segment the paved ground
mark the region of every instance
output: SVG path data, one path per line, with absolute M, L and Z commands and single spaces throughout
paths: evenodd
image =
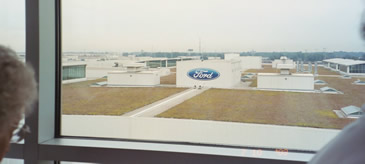
M 188 89 L 182 92 L 173 95 L 159 101 L 155 102 L 151 104 L 132 111 L 123 115 L 123 116 L 134 117 L 153 117 L 185 101 L 186 100 L 191 98 L 207 90 L 208 90 L 208 88 L 205 88 L 201 89 Z

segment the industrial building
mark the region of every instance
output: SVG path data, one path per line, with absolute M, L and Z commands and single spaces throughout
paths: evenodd
M 240 54 L 230 53 L 226 53 L 228 54 L 224 54 L 224 60 L 230 60 L 240 57 Z
M 272 63 L 272 68 L 278 68 L 276 67 L 280 64 L 285 64 L 291 67 L 290 68 L 290 69 L 294 69 L 296 67 L 296 63 L 292 60 L 288 58 L 285 56 L 281 56 L 280 59 L 275 59 Z
M 108 86 L 152 86 L 159 85 L 160 83 L 160 79 L 159 72 L 157 71 L 153 71 L 147 70 L 144 63 L 133 63 L 135 64 L 131 64 L 125 65 L 126 69 L 127 70 L 119 71 L 114 71 L 108 72 L 108 75 L 107 80 Z
M 262 69 L 262 57 L 260 56 L 240 56 L 240 54 L 225 54 L 224 57 L 225 60 L 240 60 L 241 66 L 241 71 L 244 71 L 248 69 Z
M 238 60 L 203 60 L 205 61 L 199 60 L 193 60 L 189 61 L 181 61 L 177 62 L 177 68 L 176 81 L 177 87 L 202 87 L 223 88 L 232 88 L 240 83 L 241 72 L 240 61 Z
M 176 62 L 179 61 L 195 60 L 199 60 L 201 58 L 198 56 L 180 56 L 182 57 L 172 58 L 151 58 L 140 61 L 137 62 L 140 63 L 145 63 L 147 67 L 151 68 L 166 67 L 174 67 L 176 66 Z
M 88 80 L 86 78 L 86 64 L 68 63 L 63 63 L 62 66 L 62 82 L 63 84 L 77 82 Z
M 276 68 L 280 69 L 280 73 L 258 73 L 257 78 L 258 79 L 257 84 L 257 88 L 262 89 L 270 89 L 289 90 L 298 90 L 313 91 L 314 89 L 314 78 L 313 74 L 291 74 L 289 69 L 293 68 L 291 64 L 278 64 Z
M 329 59 L 323 60 L 323 66 L 332 70 L 337 71 L 343 74 L 352 75 L 365 75 L 365 61 L 348 59 L 336 58 L 332 58 L 334 59 Z
M 244 71 L 248 69 L 262 69 L 262 57 L 260 56 L 240 56 L 239 58 L 241 61 L 241 70 Z

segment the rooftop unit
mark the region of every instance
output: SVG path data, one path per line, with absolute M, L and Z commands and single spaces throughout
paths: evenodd
M 363 112 L 361 109 L 361 108 L 354 106 L 349 106 L 341 108 L 341 112 L 343 113 L 346 118 L 358 118 L 362 116 Z
M 320 88 L 320 91 L 323 93 L 332 93 L 336 94 L 340 92 L 339 91 L 333 88 L 329 87 L 324 87 Z
M 316 85 L 323 85 L 327 84 L 325 81 L 321 80 L 315 80 L 314 83 Z
M 277 68 L 280 69 L 280 74 L 283 75 L 290 75 L 290 69 L 292 69 L 292 64 L 281 64 L 277 64 Z M 283 62 L 285 63 L 285 61 Z
M 145 63 L 130 63 L 132 64 L 127 64 L 123 66 L 126 68 L 127 72 L 140 72 L 144 70 L 145 70 Z
M 340 77 L 343 79 L 349 79 L 353 78 L 349 75 L 344 75 Z
M 359 79 L 357 80 L 352 84 L 359 85 L 365 85 L 365 81 L 363 81 Z
M 279 65 L 283 64 L 287 65 L 285 66 L 290 68 L 288 69 L 294 69 L 296 65 L 294 61 L 290 59 L 285 56 L 281 56 L 280 59 L 277 59 L 272 62 L 272 68 L 278 68 Z

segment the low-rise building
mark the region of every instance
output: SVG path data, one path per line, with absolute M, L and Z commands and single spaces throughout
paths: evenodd
M 145 63 L 134 63 L 136 64 L 131 64 L 125 65 L 126 69 L 127 70 L 121 71 L 114 71 L 108 72 L 107 80 L 108 86 L 155 86 L 160 84 L 160 76 L 158 71 L 152 71 L 148 70 L 144 67 Z
M 177 87 L 202 87 L 223 88 L 231 88 L 239 84 L 241 75 L 240 71 L 241 69 L 239 60 L 194 60 L 190 61 L 181 61 L 177 62 L 177 66 L 176 83 Z
M 86 78 L 86 68 L 87 64 L 73 63 L 63 63 L 62 66 L 62 82 L 63 84 L 77 82 L 88 80 Z
M 290 73 L 291 65 L 289 64 L 279 64 L 276 66 L 280 69 L 280 73 L 258 73 L 257 78 L 258 78 L 257 83 L 257 88 L 262 89 L 267 89 L 292 90 L 296 90 L 313 91 L 314 89 L 314 75 L 312 74 L 292 74 Z
M 365 61 L 359 60 L 346 59 L 338 58 L 332 58 L 334 59 L 329 59 L 323 60 L 323 66 L 332 70 L 337 71 L 343 74 L 352 75 L 365 75 Z
M 287 58 L 286 56 L 282 56 L 282 57 L 279 58 L 281 59 L 276 59 L 273 61 L 272 62 L 272 68 L 277 68 L 277 66 L 281 64 L 285 64 L 291 67 L 290 68 L 290 69 L 294 69 L 296 67 L 296 63 L 292 60 Z
M 262 67 L 262 57 L 260 56 L 240 56 L 240 54 L 225 54 L 224 57 L 225 60 L 240 60 L 241 70 L 242 71 L 244 71 L 248 69 L 261 69 Z

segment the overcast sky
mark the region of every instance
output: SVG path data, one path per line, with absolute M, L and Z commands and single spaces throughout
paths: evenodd
M 183 52 L 190 48 L 198 52 L 200 38 L 202 51 L 216 52 L 262 51 L 324 51 L 365 51 L 365 45 L 360 36 L 359 32 L 361 17 L 364 6 L 363 0 L 63 0 L 63 45 L 64 51 L 118 51 L 122 52 L 139 51 L 178 51 Z M 24 0 L 0 0 L 0 44 L 8 45 L 19 51 L 24 51 Z

